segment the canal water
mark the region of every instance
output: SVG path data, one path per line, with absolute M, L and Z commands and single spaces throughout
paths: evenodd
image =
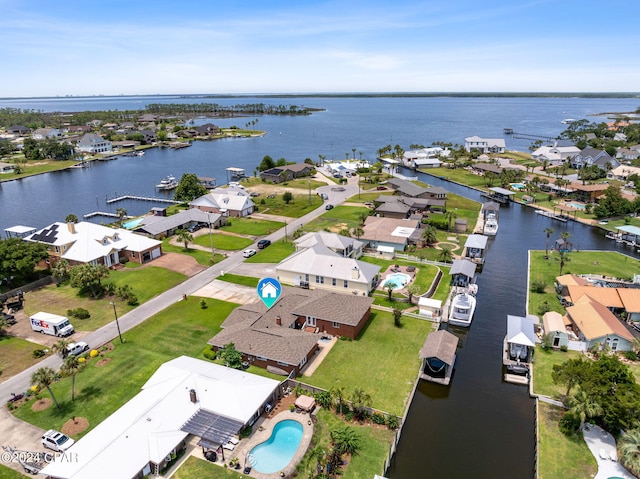
M 421 380 L 414 397 L 392 466 L 387 474 L 391 479 L 454 478 L 494 479 L 499 478 L 532 478 L 534 473 L 535 427 L 534 402 L 529 396 L 526 386 L 504 383 L 501 352 L 506 329 L 506 314 L 526 315 L 528 249 L 544 250 L 546 242 L 545 228 L 552 227 L 554 231 L 550 243 L 559 238 L 562 231 L 569 231 L 576 250 L 614 250 L 633 255 L 631 249 L 606 239 L 602 232 L 575 222 L 561 223 L 535 214 L 533 209 L 516 204 L 501 207 L 499 214 L 499 231 L 496 237 L 489 240 L 486 263 L 478 278 L 477 307 L 471 327 L 467 330 L 456 329 L 451 331 L 461 338 L 453 378 L 449 388 Z M 487 201 L 476 191 L 419 173 L 421 180 L 481 202 Z

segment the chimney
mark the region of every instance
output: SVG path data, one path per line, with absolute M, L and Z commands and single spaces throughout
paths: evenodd
M 75 223 L 71 222 L 68 222 L 67 224 L 68 230 L 71 234 L 75 234 L 76 232 L 75 227 Z
M 354 266 L 352 269 L 352 273 L 351 275 L 352 279 L 358 279 L 360 275 L 359 270 L 357 266 Z
M 198 402 L 197 395 L 195 389 L 190 389 L 189 393 L 191 402 L 195 404 L 196 403 Z
M 276 316 L 275 321 L 276 319 L 276 323 L 279 327 L 280 326 L 282 325 L 281 316 L 277 315 L 279 316 Z

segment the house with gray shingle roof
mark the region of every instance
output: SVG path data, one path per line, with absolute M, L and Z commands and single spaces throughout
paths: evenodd
M 322 244 L 337 254 L 344 257 L 349 257 L 357 259 L 362 256 L 364 243 L 356 239 L 324 231 L 310 232 L 293 241 L 297 251 L 315 246 L 317 244 Z
M 222 215 L 214 213 L 208 213 L 195 208 L 191 208 L 170 216 L 146 216 L 141 223 L 135 230 L 136 233 L 142 233 L 157 239 L 167 237 L 173 235 L 177 229 L 186 229 L 193 224 L 199 223 L 208 225 L 210 223 L 212 228 L 218 228 L 224 224 L 225 219 Z
M 573 168 L 580 169 L 584 167 L 596 165 L 601 169 L 606 171 L 620 166 L 620 164 L 616 159 L 611 157 L 606 151 L 590 147 L 584 149 L 578 154 L 571 158 L 571 167 Z M 609 169 L 607 165 L 612 166 Z
M 94 133 L 86 133 L 80 140 L 77 145 L 77 149 L 82 152 L 92 153 L 91 154 L 108 152 L 112 151 L 112 145 L 111 141 L 103 139 L 102 137 Z
M 229 188 L 217 189 L 202 196 L 189 203 L 190 208 L 196 208 L 206 212 L 214 213 L 218 213 L 224 216 L 242 217 L 250 215 L 254 212 L 255 206 L 248 193 L 241 189 Z
M 307 290 L 284 287 L 281 296 L 269 310 L 263 303 L 256 303 L 240 306 L 233 311 L 221 325 L 222 331 L 207 342 L 216 350 L 223 349 L 226 344 L 233 343 L 236 349 L 242 353 L 242 359 L 250 364 L 270 370 L 297 374 L 318 349 L 319 333 L 349 337 L 355 339 L 369 319 L 372 298 L 353 295 L 346 295 L 318 290 Z

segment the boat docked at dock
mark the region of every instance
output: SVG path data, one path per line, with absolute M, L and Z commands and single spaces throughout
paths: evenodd
M 488 213 L 485 222 L 483 230 L 483 234 L 486 236 L 496 236 L 498 229 L 498 222 L 497 217 L 495 213 Z
M 512 315 L 507 315 L 507 333 L 504 339 L 503 348 L 503 364 L 506 368 L 508 372 L 505 376 L 505 380 L 512 383 L 527 384 L 533 355 L 536 343 L 541 342 L 536 333 L 536 319 L 530 316 L 524 317 Z
M 161 190 L 171 190 L 177 187 L 178 186 L 178 182 L 174 176 L 170 175 L 165 178 L 161 180 L 159 184 L 156 185 L 156 189 Z
M 448 323 L 455 326 L 464 327 L 469 327 L 472 321 L 476 305 L 476 299 L 472 292 L 473 290 L 466 288 L 461 293 L 456 292 L 451 300 L 449 317 L 448 319 Z

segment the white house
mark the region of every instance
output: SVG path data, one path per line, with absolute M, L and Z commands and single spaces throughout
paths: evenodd
M 468 153 L 473 149 L 477 149 L 482 153 L 504 153 L 506 147 L 505 140 L 501 138 L 495 139 L 486 138 L 482 138 L 478 136 L 474 136 L 465 138 L 465 149 Z
M 32 134 L 32 138 L 36 140 L 43 140 L 48 138 L 52 138 L 56 139 L 60 137 L 61 133 L 59 129 L 53 128 L 37 128 Z
M 255 206 L 248 193 L 243 188 L 228 188 L 224 189 L 217 189 L 202 196 L 189 203 L 190 208 L 197 208 L 203 211 L 213 213 L 217 213 L 223 216 L 240 217 L 248 216 L 254 212 Z
M 293 242 L 297 251 L 312 247 L 318 244 L 322 244 L 333 251 L 340 256 L 349 257 L 357 259 L 361 257 L 363 252 L 364 243 L 358 240 L 333 233 L 322 231 L 317 232 L 310 232 L 305 234 Z
M 112 151 L 112 145 L 111 141 L 104 139 L 98 135 L 94 133 L 86 133 L 79 141 L 77 145 L 77 149 L 82 152 L 84 152 L 92 154 L 110 152 Z
M 367 295 L 373 289 L 375 280 L 380 270 L 379 266 L 357 260 L 347 256 L 343 256 L 333 251 L 323 244 L 318 243 L 313 246 L 299 250 L 283 260 L 276 267 L 277 279 L 282 283 L 314 289 L 322 289 L 345 293 Z
M 156 475 L 175 458 L 176 452 L 183 448 L 189 436 L 198 436 L 208 447 L 224 445 L 245 426 L 253 423 L 263 411 L 266 404 L 273 400 L 278 381 L 190 357 L 182 356 L 161 365 L 144 385 L 139 393 L 73 445 L 66 454 L 74 460 L 58 460 L 50 463 L 40 472 L 45 476 L 56 479 L 111 478 L 129 479 Z
M 532 158 L 542 162 L 546 161 L 549 166 L 556 166 L 561 165 L 566 162 L 575 155 L 579 154 L 581 150 L 577 147 L 573 145 L 569 146 L 558 146 L 556 144 L 552 146 L 541 146 L 532 153 Z

